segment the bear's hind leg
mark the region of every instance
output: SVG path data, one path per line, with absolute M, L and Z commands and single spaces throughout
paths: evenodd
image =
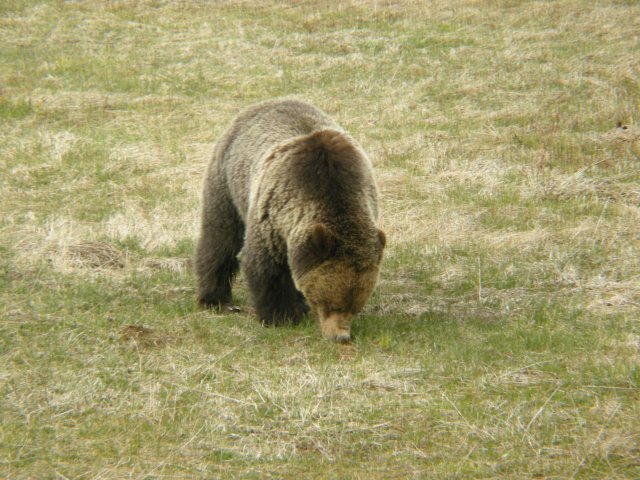
M 233 279 L 239 267 L 237 255 L 242 246 L 244 228 L 242 222 L 230 200 L 223 196 L 208 195 L 205 199 L 205 204 L 202 219 L 201 231 L 196 253 L 195 266 L 199 284 L 197 299 L 200 306 L 217 308 L 231 303 L 231 288 Z

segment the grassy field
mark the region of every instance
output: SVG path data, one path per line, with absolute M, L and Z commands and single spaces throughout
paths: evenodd
M 38 1 L 2 0 L 0 7 L 0 479 L 364 478 L 640 478 L 640 4 L 635 1 L 406 1 L 300 2 Z M 354 325 L 355 342 L 347 346 L 323 341 L 312 318 L 297 327 L 262 328 L 252 314 L 242 277 L 234 293 L 242 314 L 226 315 L 196 309 L 192 256 L 197 235 L 202 174 L 217 137 L 241 107 L 284 94 L 307 100 L 323 108 L 353 133 L 372 157 L 381 194 L 381 224 L 389 240 L 378 289 Z

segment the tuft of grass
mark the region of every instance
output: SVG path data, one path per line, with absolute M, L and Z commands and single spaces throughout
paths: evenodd
M 640 476 L 640 335 L 639 331 L 640 109 L 638 2 L 433 1 L 427 7 L 420 2 L 222 2 L 39 2 L 10 0 L 0 4 L 0 377 L 0 478 L 363 478 L 635 478 Z M 326 110 L 358 138 L 373 160 L 381 196 L 381 225 L 389 237 L 378 288 L 353 325 L 354 343 L 341 346 L 322 341 L 313 318 L 291 327 L 264 328 L 255 319 L 242 275 L 237 280 L 233 300 L 244 309 L 236 314 L 196 310 L 192 254 L 197 234 L 202 176 L 216 138 L 241 107 L 282 94 L 306 99 Z

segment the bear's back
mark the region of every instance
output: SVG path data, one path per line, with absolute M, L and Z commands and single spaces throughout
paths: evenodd
M 328 115 L 313 106 L 297 100 L 284 99 L 264 102 L 248 108 L 237 117 L 221 141 L 224 151 L 223 162 L 231 161 L 235 164 L 241 159 L 251 164 L 273 147 L 285 142 L 294 137 L 311 133 L 324 128 L 340 128 Z
M 278 99 L 257 104 L 241 112 L 218 142 L 214 156 L 219 174 L 224 176 L 232 199 L 241 216 L 245 217 L 248 207 L 248 198 L 252 176 L 255 176 L 258 162 L 272 148 L 300 135 L 304 135 L 323 128 L 340 128 L 330 117 L 320 110 L 306 103 L 291 99 Z

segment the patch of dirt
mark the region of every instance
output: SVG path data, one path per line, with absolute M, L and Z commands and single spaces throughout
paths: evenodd
M 150 328 L 138 325 L 128 325 L 120 328 L 120 341 L 124 343 L 132 343 L 146 347 L 158 347 L 176 343 L 177 337 L 162 333 L 159 333 Z
M 620 124 L 616 127 L 604 134 L 604 137 L 607 141 L 620 144 L 629 143 L 640 142 L 640 127 L 630 125 Z
M 352 344 L 344 344 L 340 346 L 340 361 L 347 362 L 352 361 L 356 358 L 358 351 L 357 347 Z

